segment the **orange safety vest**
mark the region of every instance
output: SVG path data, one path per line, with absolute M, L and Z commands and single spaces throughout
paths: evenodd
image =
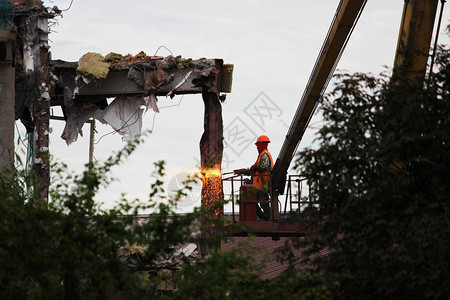
M 270 153 L 266 148 L 265 150 L 264 150 L 260 153 L 256 162 L 256 166 L 260 161 L 263 155 L 266 153 L 269 155 L 270 161 L 270 169 L 266 170 L 260 170 L 256 169 L 253 171 L 252 178 L 252 184 L 259 190 L 268 190 L 270 171 L 273 167 L 274 165 L 272 157 Z

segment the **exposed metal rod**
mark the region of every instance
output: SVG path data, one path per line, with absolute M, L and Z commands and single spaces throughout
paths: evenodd
M 89 152 L 89 164 L 91 165 L 93 162 L 94 147 L 95 137 L 95 120 L 91 119 L 93 120 L 89 120 L 90 126 L 90 135 Z
M 86 123 L 90 124 L 90 132 L 89 151 L 89 163 L 90 165 L 93 161 L 93 157 L 95 146 L 94 147 L 95 141 L 95 121 L 94 119 L 90 119 L 85 122 Z M 51 114 L 50 119 L 55 120 L 65 121 L 67 119 L 61 116 L 56 116 L 52 115 Z

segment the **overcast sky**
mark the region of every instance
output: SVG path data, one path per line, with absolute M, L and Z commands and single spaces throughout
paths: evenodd
M 74 0 L 70 9 L 64 12 L 62 18 L 57 18 L 50 35 L 52 58 L 75 62 L 86 52 L 133 54 L 143 51 L 150 55 L 181 55 L 186 58 L 221 58 L 226 63 L 234 64 L 232 93 L 228 94 L 223 109 L 225 146 L 223 172 L 252 165 L 256 159 L 257 152 L 252 140 L 250 144 L 240 142 L 231 134 L 233 128 L 245 129 L 248 137 L 266 134 L 272 141 L 269 147 L 275 160 L 281 146 L 340 0 L 266 1 L 249 0 L 213 1 L 158 1 L 138 0 L 122 1 L 116 0 L 100 1 Z M 199 166 L 199 143 L 203 130 L 203 118 L 204 110 L 201 95 L 192 95 L 170 99 L 159 97 L 160 114 L 148 111 L 143 120 L 143 129 L 153 130 L 144 143 L 125 165 L 114 170 L 114 176 L 119 180 L 106 191 L 101 191 L 97 199 L 109 205 L 124 192 L 131 198 L 146 199 L 149 191 L 150 177 L 154 162 L 162 159 L 167 162 L 167 183 L 176 175 Z M 376 74 L 384 70 L 384 66 L 392 67 L 404 0 L 369 0 L 356 28 L 338 65 L 338 69 L 350 72 L 370 72 Z M 60 121 L 51 121 L 52 129 L 50 151 L 54 157 L 67 163 L 72 170 L 80 170 L 88 160 L 89 126 L 85 124 L 83 137 L 68 147 L 60 137 L 64 124 Z M 97 122 L 95 156 L 96 160 L 103 160 L 112 153 L 125 145 L 118 134 L 109 134 L 113 129 Z M 265 102 L 270 108 L 271 115 L 259 119 L 251 114 L 252 109 Z M 316 117 L 301 144 L 300 148 L 311 146 L 313 129 L 321 123 Z M 69 8 L 70 0 L 46 0 L 44 5 L 64 9 Z M 448 10 L 444 15 L 439 41 L 447 41 L 445 31 L 450 16 Z M 185 211 L 200 203 L 200 198 L 196 196 L 181 206 L 180 211 Z M 61 114 L 55 108 L 53 114 Z M 161 45 L 166 47 L 156 52 Z

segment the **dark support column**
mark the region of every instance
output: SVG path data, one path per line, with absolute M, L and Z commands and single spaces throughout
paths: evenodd
M 203 172 L 202 203 L 210 214 L 217 215 L 222 213 L 223 209 L 222 205 L 218 205 L 217 201 L 221 201 L 223 198 L 223 189 L 221 179 L 221 167 L 223 152 L 223 125 L 221 104 L 215 93 L 207 92 L 203 92 L 202 95 L 205 107 L 204 122 L 204 132 L 201 138 L 200 144 L 201 160 L 201 167 Z M 209 182 L 210 178 L 213 182 Z
M 220 234 L 220 229 L 218 223 L 211 223 L 209 222 L 220 221 L 220 217 L 223 213 L 223 188 L 221 176 L 221 167 L 223 151 L 223 125 L 221 104 L 216 93 L 203 91 L 202 95 L 205 107 L 204 122 L 204 132 L 201 138 L 200 145 L 201 158 L 202 178 L 203 182 L 201 200 L 201 204 L 204 211 L 202 221 L 203 225 L 210 226 L 206 228 L 204 226 L 203 239 L 211 233 L 216 235 Z M 201 251 L 204 255 L 206 251 L 206 246 L 203 242 Z M 220 239 L 218 243 L 214 246 L 220 246 Z
M 44 47 L 40 47 L 40 66 L 41 70 L 38 77 L 38 85 L 39 91 L 38 96 L 35 100 L 32 107 L 32 111 L 35 127 L 35 163 L 33 167 L 33 173 L 42 181 L 38 183 L 39 189 L 39 200 L 44 200 L 45 202 L 48 198 L 48 190 L 50 181 L 49 164 L 49 133 L 50 111 L 49 81 L 48 70 L 49 55 L 48 48 Z
M 23 48 L 23 72 L 26 79 L 26 85 L 23 91 L 30 100 L 30 108 L 31 116 L 34 126 L 34 164 L 32 167 L 32 172 L 34 180 L 35 201 L 41 204 L 41 201 L 45 203 L 48 199 L 48 190 L 50 181 L 49 164 L 49 137 L 50 103 L 49 65 L 48 26 L 48 18 L 39 15 L 39 9 L 35 11 L 32 11 L 22 19 L 21 24 L 23 24 L 21 40 Z M 37 3 L 35 8 L 39 8 L 41 4 Z
M 14 87 L 15 75 L 15 71 L 10 62 L 2 62 L 0 64 L 0 172 L 11 167 L 13 164 L 14 159 L 13 155 L 14 151 L 14 111 L 15 91 Z
M 17 36 L 10 23 L 7 27 L 4 23 L 5 27 L 0 30 L 0 172 L 4 175 L 4 171 L 13 167 L 14 165 L 14 137 L 15 115 L 15 77 L 14 54 L 14 46 Z M 8 16 L 2 16 L 5 22 L 8 18 Z

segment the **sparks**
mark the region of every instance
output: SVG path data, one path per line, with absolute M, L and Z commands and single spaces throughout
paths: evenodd
M 223 198 L 223 190 L 220 166 L 216 166 L 212 168 L 203 168 L 201 172 L 202 174 L 203 185 L 202 194 L 202 202 L 205 206 L 208 213 L 214 216 L 221 214 L 223 210 L 221 202 Z

